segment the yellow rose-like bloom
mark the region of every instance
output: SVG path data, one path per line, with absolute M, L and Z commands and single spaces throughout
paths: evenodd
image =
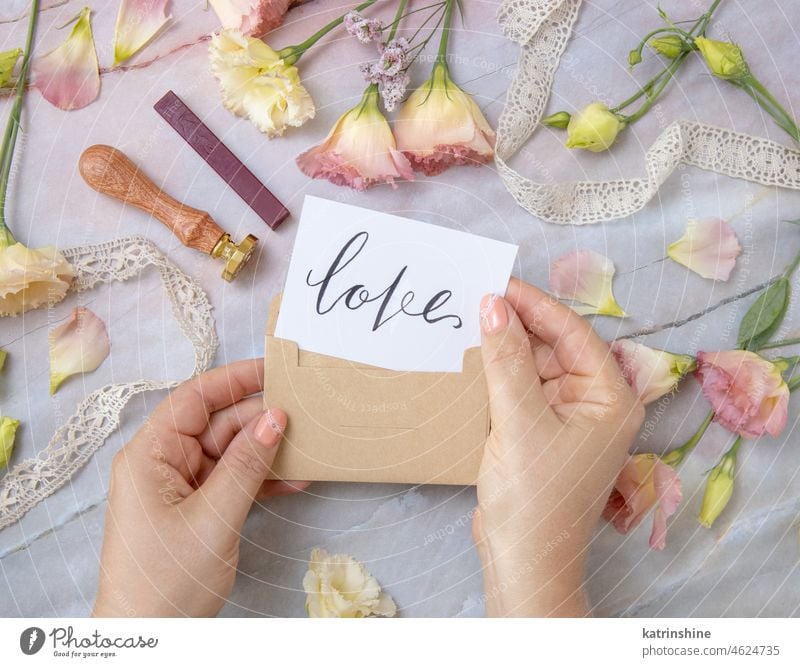
M 23 52 L 22 49 L 17 48 L 8 51 L 0 52 L 0 87 L 6 87 L 10 80 L 17 61 Z
M 64 298 L 74 276 L 73 268 L 60 252 L 52 246 L 36 249 L 30 249 L 18 242 L 9 244 L 3 239 L 0 231 L 0 316 L 16 315 L 46 304 L 51 305 L 60 301 Z
M 0 419 L 0 469 L 5 468 L 8 464 L 13 451 L 16 432 L 20 422 L 9 417 L 3 416 Z
M 700 51 L 710 71 L 716 76 L 728 80 L 736 80 L 741 79 L 749 75 L 749 68 L 739 47 L 732 43 L 713 40 L 703 37 L 695 38 L 695 44 Z
M 477 165 L 490 162 L 494 155 L 495 134 L 472 97 L 459 88 L 451 79 L 446 64 L 436 63 L 430 78 L 411 94 L 400 110 L 395 125 L 395 133 L 398 148 L 403 152 L 415 169 L 423 171 L 428 176 L 437 175 L 453 165 Z
M 735 455 L 726 454 L 717 466 L 710 471 L 698 520 L 703 527 L 710 528 L 727 505 L 732 496 L 734 488 L 734 478 L 736 459 Z
M 571 148 L 579 148 L 594 152 L 600 152 L 608 149 L 614 142 L 619 132 L 626 124 L 610 111 L 606 105 L 600 102 L 594 102 L 572 116 L 567 127 L 568 138 L 565 146 Z
M 307 594 L 306 609 L 310 618 L 360 618 L 372 615 L 393 616 L 396 612 L 396 605 L 390 596 L 382 591 L 377 581 L 366 569 L 363 565 L 351 556 L 343 554 L 330 554 L 323 549 L 315 548 L 312 552 L 308 570 L 303 580 L 303 587 Z
M 280 136 L 288 126 L 299 127 L 315 116 L 315 108 L 312 98 L 302 85 L 297 67 L 287 64 L 279 54 L 259 39 L 246 36 L 236 30 L 225 30 L 212 36 L 210 47 L 211 69 L 219 82 L 225 106 L 236 115 L 247 118 L 261 131 L 270 137 Z

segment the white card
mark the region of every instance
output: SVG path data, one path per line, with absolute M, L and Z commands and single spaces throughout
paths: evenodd
M 465 350 L 480 344 L 479 310 L 481 298 L 488 293 L 505 294 L 518 246 L 422 222 L 306 195 L 274 335 L 297 343 L 300 349 L 399 371 L 460 372 Z

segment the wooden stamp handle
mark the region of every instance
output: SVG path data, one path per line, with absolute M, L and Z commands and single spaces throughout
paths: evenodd
M 150 214 L 170 229 L 185 245 L 210 254 L 224 233 L 209 214 L 181 203 L 168 195 L 155 185 L 123 152 L 107 145 L 94 145 L 85 150 L 79 161 L 79 170 L 86 183 L 95 190 L 138 208 Z

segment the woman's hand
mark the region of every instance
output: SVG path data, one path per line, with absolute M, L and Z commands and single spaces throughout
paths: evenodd
M 216 616 L 232 589 L 239 557 L 240 531 L 254 499 L 295 492 L 308 484 L 266 480 L 288 418 L 277 409 L 264 411 L 261 396 L 252 396 L 263 389 L 263 360 L 248 360 L 212 370 L 181 385 L 159 405 L 133 439 L 114 457 L 101 561 L 100 585 L 94 611 L 94 616 Z
M 582 587 L 587 549 L 607 498 L 643 420 L 644 410 L 626 383 L 607 346 L 581 316 L 533 286 L 512 279 L 505 298 L 485 297 L 481 312 L 483 358 L 490 397 L 491 433 L 486 445 L 478 482 L 479 508 L 473 523 L 473 533 L 484 568 L 486 609 L 488 615 L 555 616 L 588 614 L 588 608 Z

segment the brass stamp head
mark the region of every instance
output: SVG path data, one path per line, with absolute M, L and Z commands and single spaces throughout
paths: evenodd
M 229 282 L 233 280 L 249 261 L 258 243 L 258 239 L 252 235 L 248 235 L 241 243 L 235 244 L 231 239 L 229 234 L 225 233 L 217 242 L 212 251 L 211 256 L 217 258 L 222 258 L 225 262 L 225 266 L 222 273 L 222 278 Z

